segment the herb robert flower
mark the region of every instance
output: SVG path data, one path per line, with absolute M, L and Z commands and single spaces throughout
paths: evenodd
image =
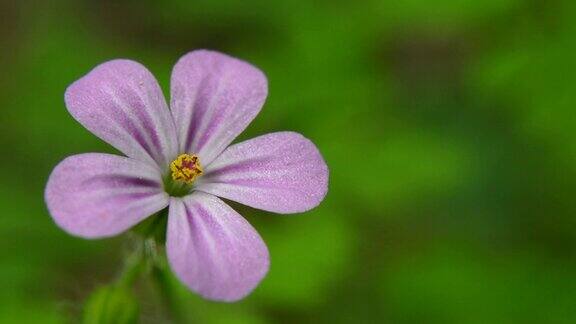
M 240 215 L 218 197 L 232 200 L 251 207 L 282 214 L 304 212 L 318 205 L 327 193 L 328 169 L 319 151 L 311 141 L 295 132 L 276 132 L 235 144 L 229 145 L 258 114 L 267 96 L 267 80 L 261 71 L 245 62 L 217 52 L 198 50 L 187 54 L 178 61 L 172 72 L 170 110 L 155 77 L 141 64 L 128 60 L 115 60 L 103 63 L 69 86 L 65 94 L 65 103 L 72 116 L 87 129 L 123 153 L 126 157 L 111 154 L 89 153 L 70 156 L 59 163 L 50 175 L 46 188 L 45 197 L 49 211 L 57 225 L 72 235 L 87 238 L 102 238 L 120 234 L 168 206 L 168 220 L 166 238 L 166 252 L 170 267 L 184 284 L 207 299 L 229 301 L 241 299 L 252 291 L 267 273 L 269 266 L 269 255 L 266 245 L 253 227 Z

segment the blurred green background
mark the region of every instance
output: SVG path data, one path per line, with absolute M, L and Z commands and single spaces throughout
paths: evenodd
M 272 265 L 267 277 L 252 295 L 235 305 L 207 302 L 173 282 L 191 323 L 576 323 L 576 2 L 569 0 L 445 0 L 189 1 L 12 1 L 0 0 L 0 207 L 0 323 L 63 323 L 79 321 L 83 302 L 91 291 L 114 278 L 121 267 L 126 237 L 90 242 L 68 236 L 54 225 L 43 202 L 44 185 L 51 170 L 65 156 L 83 152 L 114 152 L 70 117 L 62 101 L 65 88 L 100 62 L 119 57 L 135 59 L 150 68 L 166 91 L 172 66 L 181 55 L 193 49 L 210 48 L 242 58 L 261 68 L 269 78 L 270 94 L 263 111 L 239 140 L 282 129 L 302 132 L 319 146 L 331 170 L 329 195 L 320 207 L 303 215 L 280 216 L 234 205 L 259 231 L 271 249 Z M 136 288 L 143 323 L 169 322 L 169 318 L 159 306 L 154 293 L 144 282 Z

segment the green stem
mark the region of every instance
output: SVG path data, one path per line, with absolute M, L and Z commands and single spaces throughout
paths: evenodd
M 116 284 L 122 286 L 130 288 L 144 271 L 146 267 L 143 256 L 143 252 L 141 247 L 137 247 L 135 252 L 128 257 L 125 263 L 124 268 L 122 272 L 116 282 Z
M 165 210 L 153 216 L 133 229 L 133 247 L 131 252 L 125 259 L 124 268 L 115 281 L 94 292 L 85 307 L 85 323 L 117 323 L 108 319 L 118 316 L 124 316 L 130 319 L 137 317 L 137 302 L 131 291 L 137 280 L 142 276 L 149 277 L 159 296 L 165 310 L 173 323 L 185 323 L 185 316 L 174 287 L 171 282 L 164 249 L 167 218 L 167 211 Z
M 175 297 L 174 291 L 170 283 L 169 278 L 164 270 L 157 267 L 152 268 L 152 277 L 163 301 L 164 306 L 172 318 L 175 323 L 185 323 L 185 318 L 181 308 Z
M 115 281 L 110 284 L 101 286 L 91 293 L 84 306 L 82 320 L 83 324 L 136 323 L 138 316 L 138 304 L 131 291 L 133 285 L 147 267 L 143 255 L 143 248 L 140 244 L 126 259 L 123 270 Z
M 170 280 L 164 255 L 160 255 L 157 250 L 155 244 L 153 244 L 155 254 L 150 258 L 151 262 L 150 277 L 155 287 L 158 292 L 164 306 L 164 307 L 171 318 L 175 323 L 185 323 L 185 317 L 180 305 L 178 302 L 174 288 Z M 150 249 L 152 244 L 148 245 Z

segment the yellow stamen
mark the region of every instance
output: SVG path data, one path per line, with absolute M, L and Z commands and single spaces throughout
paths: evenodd
M 203 170 L 200 164 L 199 157 L 193 154 L 180 154 L 175 160 L 171 162 L 170 167 L 171 172 L 172 170 L 172 179 L 178 181 L 182 181 L 188 184 L 192 183 L 195 179 L 203 173 Z

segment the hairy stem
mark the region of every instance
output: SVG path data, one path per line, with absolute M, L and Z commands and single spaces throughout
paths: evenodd
M 163 306 L 173 322 L 178 323 L 185 323 L 185 319 L 180 305 L 176 297 L 174 289 L 170 281 L 164 250 L 158 246 L 157 241 L 153 239 L 148 239 L 145 243 L 145 254 L 149 263 L 149 276 L 162 301 Z

